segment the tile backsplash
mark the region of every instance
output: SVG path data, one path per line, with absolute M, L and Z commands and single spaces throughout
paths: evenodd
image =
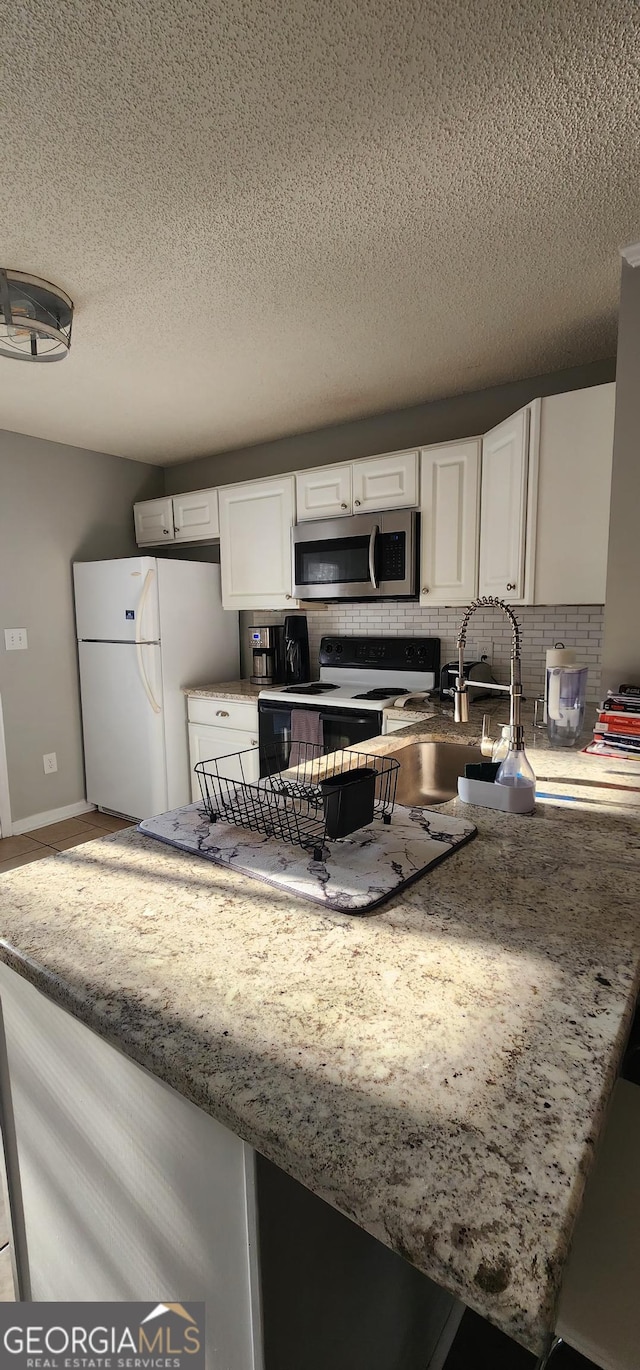
M 358 636 L 439 636 L 442 663 L 455 659 L 457 632 L 463 609 L 427 609 L 413 603 L 387 602 L 372 604 L 348 603 L 307 611 L 312 668 L 315 674 L 321 635 L 331 634 Z M 576 660 L 589 668 L 588 699 L 599 699 L 600 687 L 603 605 L 580 606 L 537 606 L 515 607 L 515 613 L 522 626 L 522 673 L 524 693 L 533 697 L 543 689 L 545 650 L 559 642 L 576 649 Z M 509 675 L 510 627 L 500 611 L 478 610 L 472 618 L 467 634 L 468 656 L 475 659 L 489 643 L 492 648 L 493 669 L 496 680 L 507 683 Z M 245 630 L 250 624 L 283 622 L 284 614 L 275 612 L 257 611 L 241 613 L 243 675 L 250 674 Z

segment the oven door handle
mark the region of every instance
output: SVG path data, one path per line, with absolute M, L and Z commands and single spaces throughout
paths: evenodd
M 379 526 L 374 524 L 371 531 L 369 542 L 369 548 L 368 555 L 370 580 L 374 589 L 378 589 L 378 582 L 376 577 L 375 562 L 376 540 L 379 533 Z
M 325 722 L 337 724 L 354 723 L 360 725 L 367 725 L 371 720 L 371 714 L 364 717 L 357 715 L 355 712 L 349 711 L 341 714 L 337 713 L 329 714 L 320 712 L 320 716 L 323 726 Z

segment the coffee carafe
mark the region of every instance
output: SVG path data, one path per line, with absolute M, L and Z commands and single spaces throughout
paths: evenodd
M 279 625 L 253 625 L 248 629 L 252 666 L 250 678 L 252 684 L 266 687 L 279 683 L 283 677 L 283 628 Z
M 304 614 L 286 615 L 284 622 L 284 674 L 287 685 L 292 685 L 308 682 L 310 678 L 310 660 L 307 618 Z

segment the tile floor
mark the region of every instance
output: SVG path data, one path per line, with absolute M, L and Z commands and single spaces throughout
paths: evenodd
M 129 821 L 93 810 L 71 819 L 36 829 L 24 834 L 0 839 L 0 873 L 16 868 L 98 838 L 131 825 Z

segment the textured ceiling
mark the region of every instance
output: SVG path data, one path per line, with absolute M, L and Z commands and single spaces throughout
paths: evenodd
M 48 277 L 70 293 L 77 307 L 71 356 L 58 365 L 41 367 L 0 359 L 0 427 L 150 461 L 170 462 L 602 357 L 614 351 L 620 246 L 640 229 L 640 25 L 634 0 L 216 0 L 4 0 L 1 263 Z

